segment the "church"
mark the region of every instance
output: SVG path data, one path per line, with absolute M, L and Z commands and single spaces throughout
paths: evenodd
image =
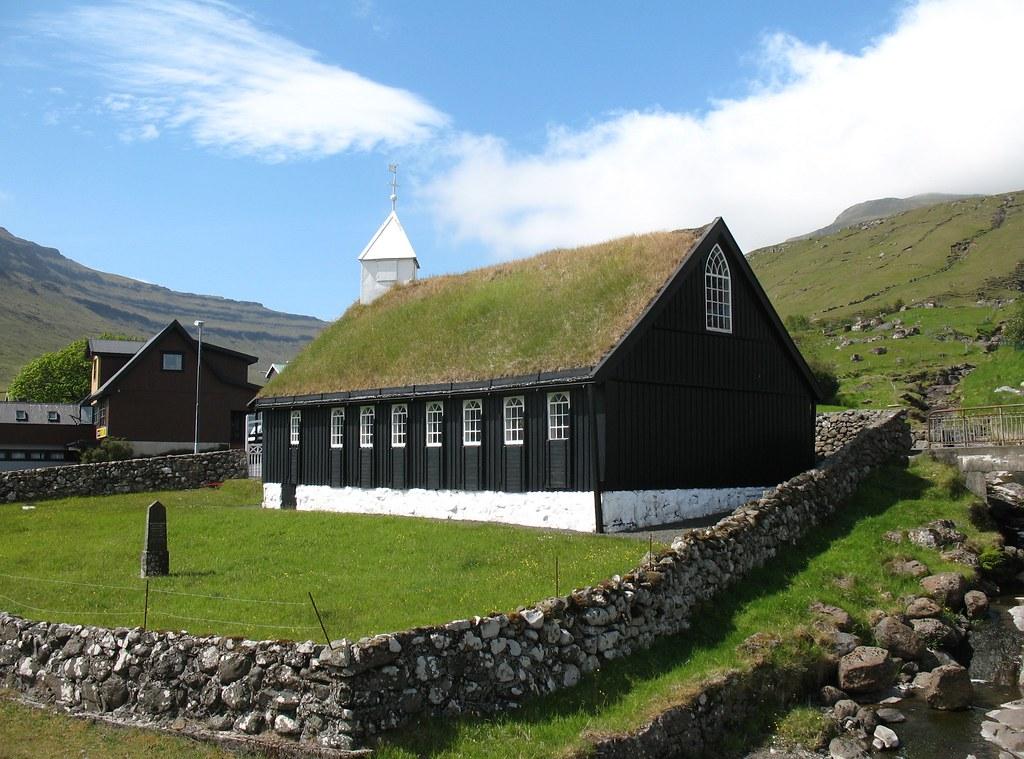
M 418 278 L 419 261 L 395 211 L 393 192 L 391 212 L 360 255 L 361 297 L 261 391 L 254 404 L 264 417 L 264 507 L 489 521 L 597 532 L 639 529 L 728 511 L 814 464 L 815 380 L 721 218 L 701 228 L 632 236 L 582 248 L 557 250 L 460 274 Z

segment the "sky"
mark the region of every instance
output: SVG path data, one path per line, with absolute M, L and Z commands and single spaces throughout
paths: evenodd
M 721 215 L 746 251 L 824 226 L 846 207 L 866 199 L 929 192 L 992 193 L 1024 189 L 1024 100 L 1019 91 L 1017 50 L 1024 32 L 1024 0 L 889 0 L 762 2 L 385 2 L 374 0 L 107 1 L 0 1 L 0 226 L 92 267 L 181 290 L 261 302 L 273 309 L 335 319 L 358 297 L 358 254 L 390 210 L 388 163 L 399 163 L 398 212 L 427 276 L 646 231 L 700 226 Z

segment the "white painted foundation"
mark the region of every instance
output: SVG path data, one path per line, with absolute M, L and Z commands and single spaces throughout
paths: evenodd
M 610 491 L 603 494 L 603 512 L 606 532 L 618 532 L 647 528 L 730 512 L 748 501 L 761 497 L 769 487 L 754 486 L 731 488 L 629 491 Z
M 593 492 L 589 491 L 540 491 L 520 493 L 412 489 L 408 490 L 345 488 L 324 486 L 298 485 L 295 494 L 297 510 L 408 516 L 450 520 L 470 520 L 589 532 L 595 532 Z M 748 487 L 744 488 L 641 491 L 613 491 L 602 494 L 605 528 L 609 533 L 646 528 L 730 511 L 749 500 L 760 497 L 767 488 Z M 275 483 L 264 483 L 263 508 L 282 508 L 282 485 Z

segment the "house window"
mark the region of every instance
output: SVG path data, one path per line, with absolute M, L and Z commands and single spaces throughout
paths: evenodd
M 548 440 L 569 440 L 569 418 L 570 404 L 568 392 L 556 392 L 548 395 Z
M 16 410 L 15 415 L 16 413 L 16 422 L 27 422 L 29 418 L 28 417 L 28 412 L 24 410 Z
M 48 416 L 47 414 L 48 422 L 53 423 L 58 423 L 60 420 L 60 416 L 59 412 L 55 411 L 48 411 Z
M 301 411 L 297 410 L 290 411 L 290 445 L 299 445 L 300 441 Z
M 179 352 L 164 352 L 162 355 L 162 369 L 165 371 L 183 371 L 183 354 Z
M 398 448 L 405 447 L 407 435 L 407 428 L 408 408 L 406 404 L 397 404 L 392 406 L 391 417 L 391 444 L 393 448 Z
M 11 460 L 26 460 L 26 453 L 23 451 L 12 451 L 11 454 Z
M 344 408 L 339 407 L 331 409 L 330 426 L 330 448 L 343 448 L 344 444 L 344 432 L 345 412 Z
M 365 406 L 360 408 L 360 448 L 372 448 L 374 443 L 374 433 L 375 411 L 374 406 Z
M 443 439 L 443 405 L 439 402 L 429 402 L 426 407 L 426 447 L 441 447 Z
M 39 461 L 44 460 L 46 454 L 42 451 L 32 451 L 29 455 L 29 459 L 35 461 Z
M 108 406 L 105 399 L 98 404 L 97 411 L 97 419 L 96 423 L 97 427 L 106 427 L 108 424 Z
M 707 260 L 705 272 L 706 326 L 708 330 L 720 332 L 731 333 L 732 329 L 731 318 L 731 282 L 729 266 L 723 252 L 717 244 L 712 250 Z
M 464 446 L 477 446 L 481 445 L 482 437 L 482 405 L 481 400 L 464 400 L 463 407 L 463 442 Z
M 504 445 L 522 445 L 524 441 L 525 421 L 525 407 L 524 400 L 522 396 L 506 398 L 504 402 Z

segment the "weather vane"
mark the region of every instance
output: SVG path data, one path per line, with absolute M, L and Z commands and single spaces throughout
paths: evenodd
M 390 183 L 392 191 L 390 197 L 393 213 L 396 209 L 397 199 L 397 192 L 398 184 L 397 179 L 398 163 L 389 163 L 388 168 L 389 172 L 393 175 Z

